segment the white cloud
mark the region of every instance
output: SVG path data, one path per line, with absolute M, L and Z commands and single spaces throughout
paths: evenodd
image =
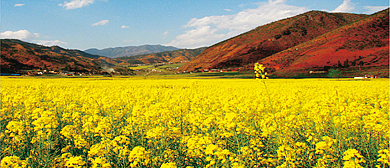
M 229 11 L 229 12 L 233 10 L 229 9 L 224 9 L 225 11 Z
M 176 37 L 176 40 L 174 40 L 170 43 L 165 45 L 170 46 L 175 46 L 189 48 L 196 48 L 205 46 L 209 45 L 214 42 L 218 41 L 222 39 L 227 38 L 227 34 L 217 34 L 218 29 L 213 29 L 209 26 L 203 26 L 196 29 L 188 30 L 187 30 L 185 34 L 182 34 Z
M 383 10 L 387 8 L 389 8 L 389 6 L 364 6 L 364 9 L 368 10 L 367 11 L 363 13 L 368 14 L 372 14 Z
M 239 8 L 243 8 L 249 4 L 241 4 L 237 6 L 241 7 Z
M 91 25 L 94 26 L 105 25 L 110 22 L 108 21 L 110 20 L 102 20 L 98 22 L 97 22 Z
M 121 28 L 129 28 L 129 26 L 123 25 L 122 24 Z
M 95 2 L 93 1 L 95 0 L 72 0 L 69 2 L 65 1 L 64 4 L 58 4 L 61 6 L 65 7 L 65 9 L 72 9 L 81 8 L 89 5 Z
M 355 8 L 355 4 L 352 3 L 351 0 L 344 0 L 343 3 L 334 10 L 331 12 L 352 12 Z
M 19 7 L 25 5 L 23 4 L 15 4 L 14 7 Z
M 171 30 L 168 30 L 163 33 L 164 35 L 168 35 L 169 34 Z
M 125 40 L 122 42 L 132 42 L 134 40 Z
M 59 46 L 67 45 L 68 44 L 67 42 L 63 42 L 58 40 L 51 40 L 53 41 L 45 40 L 32 40 L 38 44 L 46 46 L 56 46 L 54 45 Z
M 27 30 L 21 30 L 17 31 L 7 31 L 0 33 L 0 38 L 5 39 L 17 39 L 29 42 L 31 42 L 47 46 L 51 46 L 56 45 L 60 46 L 67 45 L 67 44 L 68 43 L 57 40 L 40 40 L 38 39 L 42 37 L 37 33 L 31 33 Z
M 199 19 L 195 18 L 192 19 L 183 27 L 191 30 L 184 31 L 186 32 L 176 37 L 176 39 L 165 45 L 172 46 L 190 48 L 194 48 L 202 46 L 208 46 L 221 40 L 235 36 L 267 23 L 296 15 L 308 11 L 308 9 L 303 7 L 298 7 L 284 4 L 285 0 L 270 0 L 266 3 L 262 3 L 258 8 L 254 9 L 247 9 L 240 12 L 232 15 L 210 16 Z
M 37 33 L 30 33 L 29 31 L 25 30 L 20 30 L 18 31 L 6 31 L 1 33 L 0 36 L 2 38 L 13 39 L 26 40 L 30 40 L 35 39 L 40 37 L 41 36 Z

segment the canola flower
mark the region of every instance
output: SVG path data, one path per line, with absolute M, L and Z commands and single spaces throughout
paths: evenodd
M 385 79 L 365 81 L 318 79 L 301 79 L 297 80 L 279 79 L 267 79 L 265 88 L 263 82 L 251 79 L 147 79 L 143 80 L 127 78 L 71 78 L 43 79 L 23 77 L 17 78 L 1 77 L 0 142 L 0 153 L 1 167 L 185 167 L 377 167 L 389 167 L 389 81 Z M 264 65 L 257 67 L 265 76 Z
M 255 62 L 254 67 L 255 75 L 256 79 L 261 79 L 259 78 L 263 79 L 267 79 L 269 78 L 265 76 L 269 73 L 265 72 L 265 68 L 262 64 L 256 63 Z
M 343 160 L 345 161 L 344 164 L 344 168 L 364 168 L 359 164 L 361 163 L 365 163 L 364 157 L 361 155 L 359 153 L 356 149 L 348 149 L 348 150 L 344 152 L 344 155 Z
M 27 167 L 27 165 L 26 161 L 22 160 L 20 160 L 20 158 L 16 156 L 9 156 L 5 157 L 1 160 L 0 167 L 6 167 L 19 168 L 23 168 Z

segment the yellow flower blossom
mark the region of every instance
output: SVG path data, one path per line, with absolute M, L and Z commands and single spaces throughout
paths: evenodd
M 360 163 L 364 163 L 366 162 L 363 156 L 359 154 L 359 152 L 355 149 L 348 149 L 348 150 L 344 152 L 343 160 L 345 161 L 344 164 L 344 168 L 363 168 L 360 164 Z
M 85 162 L 84 162 L 82 157 L 81 156 L 77 156 L 75 157 L 71 157 L 68 159 L 67 160 L 65 164 L 65 167 L 74 168 L 78 168 L 85 167 L 83 166 L 87 163 Z
M 138 164 L 146 166 L 147 165 L 148 165 L 150 158 L 149 152 L 146 151 L 145 148 L 144 148 L 140 146 L 136 146 L 138 147 L 133 148 L 130 153 L 128 157 L 129 161 L 130 163 L 131 161 L 131 167 L 137 167 L 138 165 Z
M 267 81 L 266 86 L 253 79 L 146 79 L 136 77 L 120 78 L 93 77 L 81 78 L 43 78 L 23 77 L 13 78 L 1 76 L 1 88 L 0 124 L 4 129 L 0 131 L 0 154 L 2 167 L 33 167 L 45 165 L 51 167 L 214 167 L 375 167 L 389 167 L 389 161 L 389 88 L 389 79 L 374 79 L 370 81 L 356 81 L 348 79 L 333 80 L 325 79 L 276 79 Z M 263 65 L 255 64 L 256 77 L 261 78 L 267 77 L 266 69 Z
M 1 160 L 0 167 L 5 168 L 5 167 L 16 168 L 23 168 L 27 167 L 27 162 L 25 160 L 21 160 L 19 157 L 15 156 L 9 156 L 5 157 Z
M 163 164 L 162 164 L 160 168 L 177 168 L 176 163 L 165 163 Z

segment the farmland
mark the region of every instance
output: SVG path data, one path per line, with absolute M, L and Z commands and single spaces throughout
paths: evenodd
M 376 167 L 389 167 L 389 79 L 376 79 L 360 81 L 341 79 L 269 79 L 265 80 L 245 79 L 173 79 L 102 77 L 74 78 L 1 77 L 0 146 L 1 167 L 64 167 Z

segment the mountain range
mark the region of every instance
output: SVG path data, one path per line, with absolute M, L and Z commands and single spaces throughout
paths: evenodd
M 375 68 L 384 71 L 388 77 L 389 65 L 389 8 L 371 15 L 343 13 L 331 13 L 319 11 L 312 11 L 264 25 L 206 48 L 190 49 L 181 49 L 158 45 L 151 45 L 110 48 L 101 50 L 95 49 L 90 49 L 83 51 L 62 48 L 58 46 L 44 46 L 13 39 L 1 39 L 1 51 L 0 64 L 2 72 L 14 72 L 22 70 L 41 69 L 55 70 L 82 71 L 88 72 L 95 71 L 103 71 L 102 67 L 127 66 L 138 64 L 150 64 L 166 62 L 189 62 L 178 69 L 178 71 L 195 72 L 207 69 L 239 69 L 243 71 L 252 71 L 254 62 L 264 64 L 268 72 L 276 76 L 291 76 L 298 73 L 333 69 L 358 68 Z
M 97 71 L 101 68 L 100 65 L 104 64 L 111 65 L 113 61 L 107 60 L 107 58 L 96 55 L 92 55 L 78 50 L 71 50 L 60 48 L 62 47 L 54 46 L 49 47 L 25 42 L 20 40 L 14 39 L 1 39 L 1 51 L 0 64 L 2 72 L 14 72 L 22 70 L 41 69 L 55 70 L 57 71 L 61 70 L 84 71 Z
M 179 48 L 174 47 L 170 46 L 154 45 L 143 45 L 141 46 L 131 46 L 123 47 L 107 48 L 99 50 L 99 49 L 94 48 L 85 50 L 84 52 L 95 55 L 98 55 L 113 58 L 129 56 L 141 55 L 146 54 L 168 51 L 178 50 Z
M 150 64 L 168 62 L 174 63 L 181 62 L 187 62 L 202 52 L 206 48 L 190 49 L 180 49 L 172 51 L 165 51 L 157 53 L 139 55 L 114 58 L 91 54 L 79 50 L 65 49 L 58 46 L 51 46 L 51 47 L 30 43 L 15 39 L 1 39 L 1 55 L 0 60 L 1 72 L 14 72 L 37 69 L 42 69 L 58 71 L 62 70 L 71 71 L 87 72 L 96 71 L 106 71 L 107 68 L 118 66 L 127 66 L 135 64 Z M 150 45 L 146 46 L 133 47 L 139 49 L 140 52 L 142 48 L 150 48 L 149 52 L 168 49 L 173 49 L 175 48 L 157 45 L 153 46 Z
M 263 64 L 276 74 L 282 75 L 293 71 L 304 71 L 314 69 L 319 69 L 326 67 L 337 67 L 339 62 L 352 61 L 356 67 L 361 60 L 364 66 L 382 66 L 388 69 L 389 61 L 389 26 L 389 9 L 370 15 L 341 13 L 330 13 L 318 11 L 312 11 L 264 25 L 242 34 L 211 46 L 191 61 L 178 69 L 180 71 L 201 71 L 204 69 L 221 68 L 223 69 L 240 67 L 245 70 L 249 70 L 253 68 L 253 63 L 258 62 Z

